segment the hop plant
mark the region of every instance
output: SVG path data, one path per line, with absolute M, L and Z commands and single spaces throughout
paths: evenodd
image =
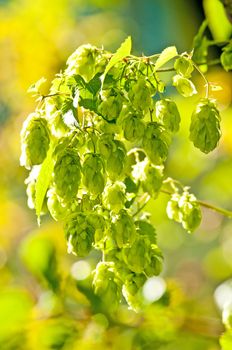
M 195 67 L 199 73 L 197 65 L 187 53 L 178 54 L 175 47 L 167 48 L 159 54 L 148 57 L 131 56 L 131 41 L 129 37 L 114 55 L 91 45 L 82 45 L 67 59 L 67 68 L 56 76 L 47 95 L 40 95 L 39 88 L 42 82 L 37 82 L 34 86 L 39 102 L 35 112 L 30 115 L 24 123 L 21 134 L 22 151 L 20 163 L 31 171 L 26 183 L 29 207 L 34 208 L 39 218 L 48 211 L 54 219 L 63 222 L 68 252 L 80 257 L 85 257 L 94 249 L 101 251 L 102 260 L 97 265 L 93 275 L 93 286 L 96 294 L 115 311 L 123 296 L 130 307 L 138 312 L 143 303 L 141 289 L 147 278 L 158 274 L 162 271 L 163 256 L 157 244 L 156 231 L 144 208 L 150 198 L 155 200 L 161 191 L 167 193 L 171 196 L 167 206 L 168 217 L 180 223 L 189 232 L 193 232 L 200 225 L 201 215 L 199 203 L 186 187 L 180 192 L 172 182 L 171 192 L 164 187 L 171 183 L 165 166 L 174 133 L 178 132 L 181 120 L 179 111 L 174 101 L 164 94 L 166 86 L 160 76 L 166 63 L 175 58 L 172 81 L 180 96 L 187 97 L 197 93 L 195 86 L 190 79 Z M 220 116 L 215 104 L 208 97 L 199 101 L 192 115 L 190 129 L 190 138 L 195 146 L 206 154 L 217 146 L 220 136 Z M 221 58 L 224 65 L 229 69 L 228 56 L 231 52 L 225 48 Z
M 201 219 L 201 211 L 199 206 L 194 195 L 189 193 L 187 189 L 181 195 L 178 193 L 174 193 L 168 203 L 167 208 L 167 214 L 169 218 L 181 223 L 183 227 L 189 232 L 193 231 L 200 225 Z
M 87 44 L 89 45 L 82 45 L 71 55 L 67 61 L 67 66 L 66 73 L 68 76 L 79 75 L 83 77 L 85 81 L 89 81 L 98 73 L 104 71 L 104 67 L 107 62 L 107 57 L 105 53 L 94 46 Z
M 183 55 L 181 55 L 181 56 L 177 58 L 174 64 L 174 67 L 176 71 L 176 73 L 181 75 L 186 78 L 190 78 L 192 73 L 194 69 L 193 63 L 191 59 L 190 58 Z
M 178 92 L 184 97 L 190 97 L 197 93 L 196 89 L 192 81 L 188 79 L 182 75 L 180 74 L 178 74 L 173 77 L 173 86 L 175 86 Z
M 118 181 L 113 184 L 110 183 L 106 186 L 104 191 L 102 201 L 103 199 L 103 204 L 107 209 L 111 210 L 116 213 L 117 213 L 122 209 L 124 208 L 126 199 L 126 187 L 124 183 Z
M 86 154 L 84 162 L 82 167 L 83 181 L 84 186 L 94 195 L 97 195 L 103 192 L 105 184 L 105 180 L 102 172 L 103 166 L 103 162 L 99 154 L 91 153 L 90 154 Z
M 121 298 L 121 290 L 120 281 L 117 277 L 114 266 L 115 265 L 111 262 L 99 262 L 94 273 L 93 283 L 94 289 L 96 294 L 100 296 L 105 304 L 106 306 L 110 305 L 111 309 L 116 309 Z
M 48 151 L 50 142 L 50 135 L 46 119 L 42 117 L 37 113 L 31 113 L 28 117 L 24 123 L 21 133 L 21 139 L 22 151 L 20 159 L 20 164 L 30 170 L 32 166 L 41 164 L 44 160 Z
M 131 246 L 135 240 L 136 238 L 136 228 L 132 218 L 130 216 L 127 212 L 126 210 L 121 210 L 117 216 L 115 221 L 112 226 L 113 235 L 118 247 L 120 248 L 125 247 Z
M 153 164 L 158 165 L 163 163 L 166 159 L 168 155 L 168 150 L 170 143 L 170 135 L 168 131 L 160 124 L 156 122 L 152 122 L 147 125 L 147 126 L 144 133 L 143 142 L 143 147 L 148 156 Z
M 143 78 L 139 78 L 132 86 L 130 90 L 129 91 L 128 96 L 133 106 L 136 110 L 145 110 L 149 108 L 152 102 L 151 95 L 151 89 L 147 81 Z
M 212 100 L 206 99 L 202 99 L 197 105 L 192 115 L 190 129 L 190 140 L 194 143 L 195 147 L 199 148 L 202 152 L 207 153 L 215 149 L 219 141 L 221 135 L 220 126 L 220 115 L 218 110 L 215 104 Z
M 92 248 L 92 244 L 94 243 L 94 227 L 88 222 L 86 214 L 78 213 L 73 217 L 72 217 L 66 222 L 65 229 L 66 236 L 68 244 L 68 252 L 74 254 L 78 256 L 86 256 L 90 252 Z
M 175 102 L 169 99 L 164 99 L 157 101 L 155 106 L 156 116 L 157 117 L 159 122 L 164 125 L 165 128 L 171 132 L 177 132 L 179 129 L 180 119 L 180 115 L 176 105 Z
M 54 167 L 54 173 L 53 177 L 54 185 L 57 194 L 63 199 L 68 201 L 75 197 L 78 191 L 79 186 L 81 178 L 81 170 L 80 159 L 76 149 L 68 148 L 68 147 L 59 153 Z

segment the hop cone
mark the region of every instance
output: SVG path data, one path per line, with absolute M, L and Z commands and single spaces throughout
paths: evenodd
M 80 163 L 79 156 L 76 149 L 67 148 L 58 154 L 56 163 L 54 169 L 54 183 L 57 194 L 64 200 L 68 201 L 75 197 L 78 191 L 79 186 L 81 178 Z
M 199 148 L 202 152 L 207 153 L 215 149 L 219 141 L 221 135 L 220 126 L 220 115 L 215 105 L 211 100 L 207 99 L 202 99 L 198 104 L 195 109 L 192 115 L 190 129 L 190 139 L 194 144 L 195 147 Z
M 79 213 L 73 218 L 67 221 L 65 228 L 66 237 L 68 242 L 68 252 L 74 254 L 78 256 L 85 256 L 91 251 L 94 237 L 94 230 L 93 226 L 91 226 L 87 220 L 87 219 L 86 215 Z
M 111 262 L 100 262 L 97 266 L 95 272 L 93 282 L 94 289 L 96 294 L 101 297 L 105 305 L 109 308 L 113 310 L 116 309 L 121 298 L 121 286 L 115 274 L 114 264 Z
M 168 149 L 170 142 L 170 137 L 163 127 L 163 126 L 155 122 L 152 122 L 148 124 L 144 134 L 143 141 L 143 147 L 151 161 L 155 164 L 160 164 L 164 162 L 164 161 L 167 157 L 168 153 Z
M 130 246 L 132 245 L 136 238 L 136 230 L 132 217 L 128 214 L 126 210 L 121 210 L 119 213 L 115 222 L 113 225 L 113 230 L 114 238 L 119 248 Z
M 50 142 L 49 131 L 46 120 L 34 113 L 27 118 L 23 125 L 21 133 L 21 145 L 22 151 L 20 159 L 20 164 L 25 167 L 29 169 L 33 166 L 41 164 L 44 160 L 48 151 Z

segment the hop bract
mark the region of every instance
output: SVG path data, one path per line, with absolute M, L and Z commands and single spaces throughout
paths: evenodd
M 189 58 L 184 56 L 180 56 L 180 57 L 176 59 L 174 66 L 175 70 L 176 70 L 177 74 L 179 74 L 185 77 L 186 78 L 190 78 L 192 73 L 194 69 L 193 63 L 192 62 Z
M 186 97 L 190 97 L 197 93 L 196 89 L 194 85 L 191 80 L 188 79 L 179 74 L 178 74 L 173 77 L 173 86 L 175 86 L 177 90 L 182 96 Z
M 215 103 L 211 100 L 207 99 L 202 99 L 197 105 L 193 113 L 191 118 L 190 133 L 190 140 L 193 142 L 195 147 L 199 148 L 202 152 L 207 153 L 215 149 L 219 141 L 221 135 L 220 124 L 220 116 L 219 112 L 216 107 Z
M 34 114 L 30 114 L 24 123 L 21 133 L 21 148 L 22 150 L 20 160 L 20 164 L 28 169 L 35 165 L 38 165 L 42 163 L 46 157 L 47 152 L 49 148 L 50 140 L 50 136 L 48 128 L 46 119 L 42 117 L 36 113 L 32 113 Z

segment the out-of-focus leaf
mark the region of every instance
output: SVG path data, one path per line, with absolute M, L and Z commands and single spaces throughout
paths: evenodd
M 1 309 L 0 316 L 0 347 L 2 340 L 7 338 L 16 331 L 18 332 L 22 330 L 29 317 L 30 311 L 33 305 L 33 303 L 28 294 L 24 291 L 20 289 L 14 288 L 16 289 L 8 289 L 0 291 L 0 311 Z M 2 346 L 1 349 L 5 349 Z
M 208 24 L 214 40 L 220 41 L 224 41 L 228 40 L 232 32 L 232 26 L 227 17 L 225 10 L 221 1 L 219 0 L 204 0 L 203 5 L 206 17 L 208 21 Z
M 24 263 L 31 272 L 38 278 L 43 280 L 44 278 L 48 282 L 49 286 L 51 286 L 53 290 L 57 290 L 59 282 L 57 272 L 56 252 L 53 243 L 47 238 L 39 237 L 32 235 L 34 236 L 28 236 L 22 243 L 20 250 L 20 255 Z
M 30 86 L 27 91 L 30 93 L 35 93 L 35 94 L 39 93 L 41 87 L 47 80 L 43 77 L 40 79 L 35 83 Z
M 222 346 L 222 350 L 231 350 L 232 348 L 232 331 L 228 331 L 222 335 L 220 339 L 220 345 Z
M 200 65 L 200 67 L 203 71 L 207 71 L 207 59 L 208 53 L 209 41 L 205 35 L 204 34 L 205 31 L 208 25 L 208 24 L 207 20 L 205 20 L 200 27 L 198 32 L 194 38 L 193 43 L 193 57 L 192 57 L 195 62 Z

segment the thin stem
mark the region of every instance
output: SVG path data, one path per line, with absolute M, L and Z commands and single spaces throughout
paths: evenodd
M 214 60 L 207 62 L 198 62 L 194 64 L 198 66 L 199 66 L 207 64 L 208 66 L 212 66 L 220 64 L 220 59 L 214 59 Z M 175 68 L 173 67 L 169 67 L 165 68 L 161 68 L 157 70 L 155 71 L 157 72 L 161 72 L 159 73 L 166 72 L 170 72 L 175 71 Z M 196 66 L 195 68 L 197 69 Z M 203 74 L 202 71 L 201 73 Z
M 195 63 L 193 61 L 193 65 L 195 68 L 199 73 L 203 79 L 205 83 L 205 89 L 206 87 L 205 96 L 207 99 L 209 95 L 209 82 L 206 77 Z
M 200 200 L 196 200 L 196 201 L 199 205 L 214 211 L 219 213 L 227 217 L 232 218 L 232 211 L 231 211 L 218 207 L 215 206 L 206 202 Z M 171 195 L 175 193 L 164 189 L 162 189 L 159 191 L 168 195 Z
M 147 194 L 147 197 L 145 201 L 142 206 L 138 208 L 138 210 L 133 214 L 133 218 L 134 217 L 140 213 L 144 208 L 148 202 L 151 198 L 151 196 Z

